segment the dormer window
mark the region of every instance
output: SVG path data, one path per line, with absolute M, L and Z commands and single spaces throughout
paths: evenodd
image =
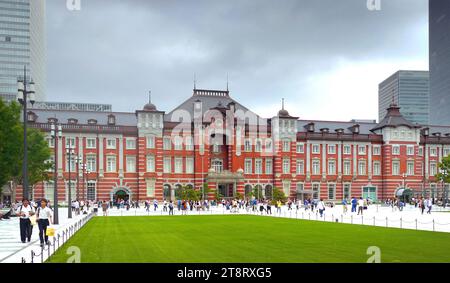
M 48 123 L 51 124 L 56 124 L 58 121 L 58 119 L 56 118 L 48 118 Z
M 108 115 L 108 122 L 107 120 L 108 125 L 114 125 L 116 124 L 116 120 L 115 116 L 111 114 L 112 115 Z
M 429 128 L 424 128 L 422 131 L 422 135 L 425 136 L 429 136 Z
M 353 126 L 349 128 L 352 132 L 354 134 L 359 134 L 359 126 L 360 128 L 359 124 L 357 124 L 353 125 Z
M 433 136 L 437 137 L 441 137 L 441 133 L 440 132 L 436 132 L 432 134 Z
M 305 128 L 306 128 L 308 132 L 314 132 L 315 128 L 314 130 L 314 123 L 310 123 L 306 125 Z
M 321 132 L 324 133 L 329 133 L 329 128 L 324 128 L 320 129 Z
M 78 120 L 73 118 L 69 118 L 68 120 L 68 124 L 77 124 L 78 122 Z
M 337 129 L 334 131 L 338 134 L 343 134 L 344 133 L 344 129 L 340 128 L 338 129 Z
M 97 124 L 97 120 L 93 119 L 89 119 L 88 122 L 89 125 L 96 125 Z
M 34 112 L 30 111 L 27 114 L 27 121 L 30 122 L 36 122 L 37 118 L 37 116 Z

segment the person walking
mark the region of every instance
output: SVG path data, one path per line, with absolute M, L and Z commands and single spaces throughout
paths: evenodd
M 419 202 L 420 209 L 421 211 L 422 216 L 425 210 L 425 202 L 423 198 L 421 198 Z
M 172 200 L 169 202 L 168 208 L 169 206 L 169 215 L 173 215 L 174 211 L 173 213 L 174 207 Z
M 364 205 L 364 201 L 362 197 L 360 197 L 360 198 L 357 202 L 358 207 L 358 211 L 357 215 L 361 215 L 359 214 L 363 215 Z
M 35 210 L 34 209 L 30 204 L 28 199 L 24 198 L 22 201 L 22 205 L 19 206 L 16 211 L 16 215 L 20 217 L 19 224 L 20 222 L 20 235 L 22 243 L 26 243 L 26 241 L 30 242 L 31 241 L 32 229 L 33 227 L 29 218 L 35 214 Z
M 53 223 L 52 218 L 52 210 L 47 206 L 47 202 L 48 203 L 46 199 L 42 199 L 40 203 L 42 205 L 37 209 L 36 214 L 36 218 L 38 225 L 39 230 L 40 246 L 43 248 L 44 244 L 49 245 L 48 236 L 46 235 L 47 227 L 51 224 Z
M 347 205 L 347 200 L 345 199 L 344 198 L 342 202 L 343 208 L 343 214 L 346 214 L 348 210 Z
M 108 210 L 107 212 L 108 208 L 108 203 L 107 201 L 103 201 L 101 205 L 103 214 L 103 216 L 108 216 Z
M 282 204 L 280 200 L 279 199 L 276 203 L 277 213 L 280 214 L 281 214 L 281 208 Z
M 427 209 L 427 214 L 431 214 L 432 207 L 433 203 L 431 199 L 429 197 L 426 202 L 426 204 L 428 211 Z
M 354 196 L 351 201 L 351 206 L 352 204 L 351 208 L 351 212 L 356 212 L 357 204 L 358 202 L 356 198 Z
M 163 207 L 163 211 L 166 212 L 167 212 L 167 206 L 168 204 L 166 200 L 164 198 Z
M 321 200 L 320 198 L 320 200 L 317 205 L 317 209 L 319 210 L 320 217 L 323 217 L 323 213 L 325 210 L 325 205 L 322 198 Z
M 271 210 L 271 204 L 269 200 L 267 202 L 267 207 L 266 212 L 268 215 L 272 215 Z
M 154 211 L 156 211 L 158 207 L 158 203 L 157 199 L 154 199 L 153 203 L 154 207 Z

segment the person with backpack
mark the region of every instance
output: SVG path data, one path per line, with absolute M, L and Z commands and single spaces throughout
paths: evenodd
M 22 243 L 26 243 L 26 241 L 30 242 L 31 240 L 32 230 L 33 226 L 31 224 L 30 217 L 34 215 L 35 214 L 35 210 L 34 209 L 30 204 L 28 199 L 24 198 L 22 201 L 22 205 L 19 206 L 16 212 L 16 215 L 20 217 L 20 234 Z
M 49 245 L 48 236 L 46 235 L 47 227 L 53 222 L 52 219 L 52 211 L 48 206 L 47 208 L 47 203 L 48 203 L 46 199 L 42 199 L 41 202 L 41 206 L 37 208 L 36 214 L 36 218 L 38 225 L 39 230 L 40 246 L 43 247 L 45 242 L 46 245 Z

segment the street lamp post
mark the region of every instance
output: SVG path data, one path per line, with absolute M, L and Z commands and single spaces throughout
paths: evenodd
M 59 224 L 58 211 L 58 189 L 57 184 L 58 178 L 57 173 L 58 175 L 58 167 L 57 163 L 58 157 L 57 155 L 58 151 L 58 141 L 62 136 L 62 129 L 61 125 L 58 125 L 57 130 L 55 123 L 51 123 L 51 138 L 53 139 L 54 143 L 54 213 L 53 220 L 54 224 Z
M 72 157 L 75 153 L 71 146 L 71 144 L 69 141 L 69 146 L 66 150 L 66 152 L 68 156 L 68 218 L 71 219 L 72 217 L 72 208 L 71 189 L 71 167 Z
M 19 103 L 23 106 L 24 142 L 24 148 L 23 165 L 22 172 L 23 178 L 22 182 L 23 190 L 23 198 L 30 198 L 29 188 L 28 183 L 28 155 L 27 132 L 27 124 L 28 118 L 27 107 L 28 101 L 33 105 L 35 101 L 35 87 L 33 81 L 27 82 L 26 71 L 26 66 L 24 66 L 24 75 L 23 80 L 18 80 L 18 99 Z M 28 90 L 26 89 L 28 85 Z

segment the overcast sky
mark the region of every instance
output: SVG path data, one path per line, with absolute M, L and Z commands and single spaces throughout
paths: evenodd
M 273 117 L 281 107 L 281 97 L 285 98 L 286 108 L 290 113 L 303 119 L 332 120 L 378 119 L 377 84 L 399 69 L 428 70 L 428 0 L 381 0 L 381 11 L 372 11 L 367 8 L 367 0 L 203 0 L 176 1 L 164 0 L 81 0 L 81 11 L 69 11 L 64 0 L 49 0 L 47 4 L 48 73 L 47 100 L 54 101 L 105 103 L 112 104 L 115 111 L 134 111 L 141 108 L 147 101 L 147 94 L 150 89 L 158 109 L 168 112 L 192 95 L 194 72 L 197 78 L 197 88 L 226 89 L 227 72 L 229 77 L 230 94 L 236 100 L 264 117 Z

